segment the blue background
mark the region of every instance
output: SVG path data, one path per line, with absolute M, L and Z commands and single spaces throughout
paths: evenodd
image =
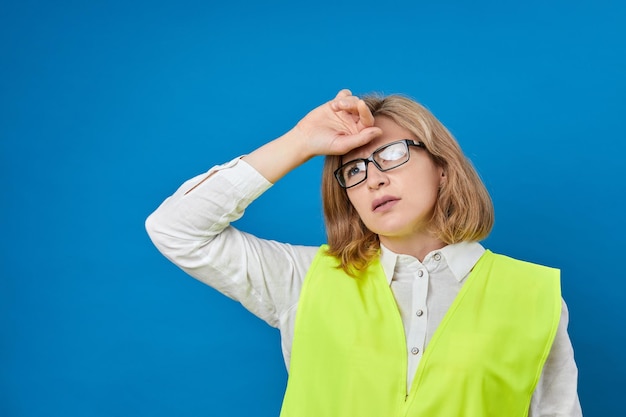
M 485 245 L 498 252 L 563 269 L 563 292 L 571 312 L 570 331 L 580 371 L 579 393 L 586 416 L 623 416 L 623 388 L 626 384 L 624 325 L 625 170 L 626 50 L 626 5 L 617 1 L 524 1 L 309 2 L 300 6 L 288 1 L 257 2 L 149 1 L 24 1 L 0 5 L 0 233 L 0 416 L 277 416 L 286 379 L 277 332 L 235 303 L 185 275 L 156 251 L 144 231 L 144 220 L 183 180 L 248 151 L 285 132 L 305 113 L 346 87 L 358 92 L 406 93 L 429 107 L 455 135 L 487 184 L 496 206 L 496 226 Z M 262 237 L 316 246 L 324 240 L 319 193 L 319 157 L 300 167 L 255 202 L 237 226 Z

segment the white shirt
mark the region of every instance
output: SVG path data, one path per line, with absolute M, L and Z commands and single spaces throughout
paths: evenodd
M 304 277 L 319 247 L 292 245 L 259 238 L 233 228 L 230 223 L 240 218 L 247 206 L 273 185 L 243 160 L 237 158 L 224 165 L 214 167 L 206 173 L 188 180 L 147 219 L 146 227 L 152 240 L 161 253 L 190 275 L 238 301 L 252 313 L 280 330 L 282 351 L 287 369 L 289 365 L 297 305 Z M 408 369 L 407 390 L 410 385 L 424 350 L 474 265 L 485 250 L 478 242 L 465 242 L 446 246 L 428 254 L 422 262 L 412 256 L 393 253 L 385 247 L 381 247 L 381 262 L 401 314 L 407 341 Z M 577 369 L 570 340 L 567 333 L 568 315 L 566 306 L 563 302 L 560 324 L 550 353 L 531 401 L 529 416 L 582 416 L 577 391 Z

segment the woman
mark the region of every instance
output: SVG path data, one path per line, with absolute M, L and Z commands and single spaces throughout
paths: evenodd
M 282 348 L 290 376 L 280 416 L 527 416 L 582 416 L 577 394 L 577 371 L 567 330 L 568 314 L 560 295 L 558 270 L 507 258 L 484 249 L 478 242 L 489 234 L 493 223 L 493 208 L 485 187 L 449 132 L 430 112 L 412 100 L 399 96 L 359 98 L 342 89 L 334 99 L 309 112 L 291 131 L 250 153 L 186 182 L 147 219 L 147 231 L 161 252 L 189 274 L 242 303 L 250 311 L 281 331 Z M 323 173 L 323 202 L 329 243 L 319 248 L 265 241 L 230 227 L 252 201 L 291 170 L 317 155 L 326 155 Z

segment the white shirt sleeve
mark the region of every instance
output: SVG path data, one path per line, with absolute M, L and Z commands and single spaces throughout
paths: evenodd
M 214 168 L 185 182 L 146 219 L 146 229 L 154 244 L 163 255 L 190 275 L 240 303 L 251 312 L 274 327 L 280 327 L 283 314 L 297 304 L 304 277 L 318 249 L 314 247 L 293 245 L 262 239 L 236 229 L 229 224 L 240 218 L 249 204 L 273 185 L 243 160 L 236 158 L 228 163 Z
M 578 370 L 574 358 L 573 348 L 567 330 L 569 318 L 567 306 L 563 300 L 559 326 L 550 352 L 542 371 L 540 379 L 536 387 L 530 404 L 529 417 L 583 417 L 577 391 Z

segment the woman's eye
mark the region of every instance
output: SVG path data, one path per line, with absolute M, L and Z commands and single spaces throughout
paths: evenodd
M 362 171 L 358 165 L 353 165 L 355 166 L 348 167 L 345 172 L 345 177 L 348 178 L 352 177 L 356 175 L 359 175 Z

